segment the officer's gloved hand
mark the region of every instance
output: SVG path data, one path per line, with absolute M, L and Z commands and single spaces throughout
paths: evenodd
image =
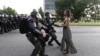
M 48 41 L 50 36 L 50 35 L 46 33 L 47 34 L 45 40 L 46 41 Z
M 46 33 L 43 33 L 42 37 L 43 35 L 43 38 L 46 38 Z

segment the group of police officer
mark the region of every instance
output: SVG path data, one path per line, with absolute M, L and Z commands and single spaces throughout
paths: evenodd
M 8 32 L 19 28 L 19 25 L 22 18 L 21 17 L 21 16 L 16 15 L 12 15 L 0 14 L 0 34 L 7 33 Z
M 36 46 L 35 47 L 31 55 L 32 56 L 37 56 L 39 53 L 39 56 L 49 56 L 45 54 L 45 50 L 46 42 L 48 42 L 48 45 L 53 46 L 52 42 L 55 41 L 59 47 L 61 45 L 57 39 L 57 37 L 55 33 L 56 33 L 56 32 L 53 26 L 55 22 L 55 20 L 51 18 L 51 14 L 48 12 L 45 13 L 45 18 L 43 19 L 39 13 L 35 10 L 33 10 L 30 14 L 30 16 L 28 17 L 24 17 L 27 19 L 28 23 L 28 32 L 26 34 L 27 39 L 34 45 L 32 46 Z M 2 34 L 13 30 L 18 29 L 20 24 L 23 19 L 23 17 L 22 16 L 12 15 L 0 15 L 0 34 Z M 49 38 L 49 37 L 51 37 L 50 41 Z
M 55 33 L 56 33 L 55 28 L 54 30 L 53 26 L 55 22 L 56 21 L 51 18 L 51 14 L 48 12 L 45 13 L 45 19 L 42 19 L 41 15 L 35 10 L 33 10 L 30 15 L 28 19 L 28 29 L 29 29 L 27 33 L 26 32 L 26 36 L 28 39 L 33 45 L 35 47 L 31 55 L 32 56 L 37 56 L 39 53 L 39 56 L 49 56 L 45 54 L 45 50 L 46 42 L 48 41 L 48 44 L 48 45 L 53 46 L 53 43 L 51 42 L 55 41 L 59 47 L 61 45 L 57 39 L 57 37 Z M 51 37 L 50 41 L 49 42 L 48 39 L 49 41 L 49 37 Z

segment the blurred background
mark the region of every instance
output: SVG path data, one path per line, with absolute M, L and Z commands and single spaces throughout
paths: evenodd
M 62 21 L 63 19 L 63 11 L 66 9 L 70 9 L 72 14 L 71 19 L 71 25 L 74 25 L 72 26 L 77 25 L 85 26 L 83 25 L 87 26 L 91 26 L 91 24 L 94 26 L 98 26 L 99 25 L 100 26 L 99 22 L 100 24 L 100 0 L 45 0 L 45 11 L 47 11 L 51 13 L 55 19 L 59 20 L 57 21 Z M 61 22 L 57 23 L 59 24 Z

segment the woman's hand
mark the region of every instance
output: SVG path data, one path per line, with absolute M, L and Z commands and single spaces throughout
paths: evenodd
M 60 25 L 63 27 L 64 25 L 65 24 Z

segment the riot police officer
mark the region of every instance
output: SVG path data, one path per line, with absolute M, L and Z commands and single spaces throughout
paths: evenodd
M 31 56 L 36 56 L 39 52 L 39 56 L 47 56 L 49 55 L 45 55 L 45 39 L 47 36 L 47 34 L 46 33 L 42 33 L 39 28 L 38 25 L 39 27 L 39 21 L 37 17 L 37 11 L 35 10 L 34 9 L 31 13 L 30 17 L 28 19 L 29 31 L 26 35 L 28 39 L 35 47 L 35 48 L 32 53 Z
M 3 25 L 2 27 L 3 24 L 2 19 L 2 15 L 0 15 L 0 34 L 4 33 L 3 32 Z
M 3 26 L 3 30 L 5 31 L 2 32 L 8 32 L 7 29 L 7 24 L 6 15 L 4 13 L 2 16 L 2 21 L 3 25 L 1 26 Z
M 44 25 L 48 28 L 44 30 L 46 31 L 46 33 L 50 34 L 51 38 L 52 37 L 48 43 L 48 45 L 53 46 L 52 42 L 55 41 L 60 47 L 60 44 L 58 40 L 57 41 L 57 37 L 55 33 L 56 32 L 54 28 L 53 29 L 53 25 L 55 22 L 56 21 L 51 18 L 51 14 L 48 12 L 46 12 L 45 15 L 46 18 L 44 20 Z
M 7 14 L 6 17 L 7 25 L 6 23 L 7 31 L 8 33 L 10 30 L 10 23 L 9 16 Z

